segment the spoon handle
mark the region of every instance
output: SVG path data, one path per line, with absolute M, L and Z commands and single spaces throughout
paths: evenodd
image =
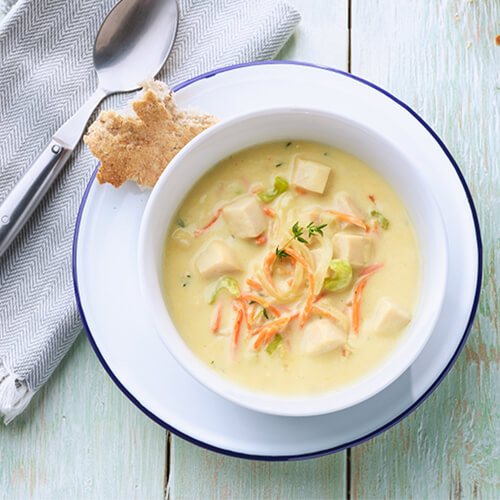
M 55 179 L 70 156 L 74 148 L 80 139 L 89 117 L 97 105 L 107 94 L 99 88 L 89 99 L 56 133 L 50 142 L 10 192 L 2 201 L 0 205 L 0 258 L 33 212 Z

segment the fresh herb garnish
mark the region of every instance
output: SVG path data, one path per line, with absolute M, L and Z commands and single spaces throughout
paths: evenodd
M 292 227 L 292 232 L 293 236 L 282 248 L 276 247 L 275 253 L 281 262 L 282 258 L 291 256 L 283 249 L 289 245 L 289 243 L 295 239 L 300 242 L 304 244 L 308 244 L 311 242 L 306 240 L 303 236 L 305 230 L 307 230 L 308 237 L 309 239 L 315 236 L 323 236 L 323 230 L 328 224 L 314 225 L 314 221 L 307 224 L 306 228 L 299 226 L 299 222 L 297 220 Z
M 293 143 L 290 141 L 285 144 L 285 148 L 287 148 Z
M 308 245 L 308 241 L 303 238 L 302 235 L 304 231 L 304 228 L 299 226 L 299 224 L 297 220 L 292 227 L 293 239 L 295 239 L 300 242 Z
M 306 227 L 307 231 L 308 229 L 308 234 L 309 238 L 313 237 L 314 236 L 319 236 L 319 235 L 323 236 L 323 231 L 322 231 L 327 225 L 328 224 L 324 224 L 316 226 L 315 226 L 313 222 L 310 222 Z
M 279 167 L 283 165 L 283 162 L 278 162 L 280 163 L 276 163 L 275 166 L 275 167 Z
M 279 249 L 279 247 L 276 247 L 275 254 L 276 252 L 276 256 L 279 258 L 280 262 L 283 258 L 290 257 L 290 253 L 289 255 L 284 249 Z
M 181 228 L 185 228 L 185 221 L 184 223 L 183 219 L 179 218 L 177 221 L 177 223 Z
M 377 210 L 372 210 L 370 213 L 372 217 L 373 217 L 378 220 L 379 223 L 382 229 L 386 230 L 388 229 L 390 224 L 388 219 L 380 212 Z

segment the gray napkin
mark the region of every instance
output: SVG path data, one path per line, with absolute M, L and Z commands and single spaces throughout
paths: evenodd
M 82 329 L 74 300 L 71 265 L 71 249 L 75 220 L 82 195 L 96 162 L 84 145 L 80 143 L 60 176 L 15 242 L 0 260 L 0 414 L 7 423 L 24 409 L 33 395 L 47 380 Z M 96 87 L 96 77 L 92 67 L 92 46 L 100 24 L 117 0 L 19 0 L 0 25 L 0 201 L 5 196 L 47 143 L 57 128 L 76 111 Z M 159 78 L 172 86 L 195 75 L 226 65 L 273 58 L 292 33 L 300 19 L 299 14 L 285 3 L 268 0 L 179 0 L 180 22 L 174 48 Z M 129 94 L 109 97 L 104 104 L 105 108 L 122 106 L 131 98 Z

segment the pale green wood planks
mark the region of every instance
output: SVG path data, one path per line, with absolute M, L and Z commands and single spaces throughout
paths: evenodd
M 499 263 L 500 205 L 500 156 L 499 79 L 500 47 L 495 46 L 494 37 L 500 30 L 500 2 L 435 0 L 427 2 L 402 2 L 398 0 L 379 1 L 353 1 L 352 24 L 352 72 L 386 88 L 414 108 L 444 140 L 460 166 L 471 189 L 480 218 L 484 248 L 484 284 L 479 311 L 468 341 L 456 365 L 435 393 L 414 413 L 394 428 L 375 439 L 352 450 L 352 498 L 499 498 L 500 444 L 498 438 L 500 380 L 498 346 L 499 279 L 497 273 Z
M 165 460 L 165 431 L 138 410 L 116 387 L 100 364 L 84 334 L 82 334 L 44 388 L 36 395 L 29 408 L 8 426 L 0 425 L 0 499 L 14 500 L 31 498 L 44 499 L 123 499 L 132 498 L 163 499 Z

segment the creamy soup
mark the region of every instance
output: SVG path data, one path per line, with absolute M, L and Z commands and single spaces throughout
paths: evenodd
M 280 394 L 313 394 L 344 386 L 370 372 L 387 357 L 409 325 L 415 310 L 419 288 L 419 251 L 413 226 L 405 206 L 387 182 L 365 163 L 345 152 L 314 142 L 293 140 L 259 145 L 230 156 L 218 164 L 200 179 L 184 199 L 168 231 L 163 260 L 164 286 L 167 305 L 174 322 L 186 343 L 198 357 L 218 373 L 243 386 L 257 391 Z

